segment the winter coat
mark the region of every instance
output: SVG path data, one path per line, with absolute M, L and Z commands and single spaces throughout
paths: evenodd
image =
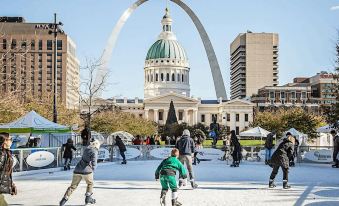
M 185 178 L 187 177 L 187 173 L 184 167 L 180 161 L 175 157 L 168 157 L 167 159 L 163 160 L 159 166 L 158 167 L 155 173 L 155 179 L 159 179 L 160 175 L 176 176 L 176 172 L 178 169 L 180 177 Z
M 84 150 L 82 157 L 82 158 L 78 163 L 75 168 L 74 171 L 75 174 L 88 174 L 93 173 L 97 165 L 98 151 L 96 148 L 89 146 Z
M 64 150 L 63 157 L 63 158 L 67 159 L 65 158 L 72 159 L 73 157 L 73 152 L 72 150 L 76 151 L 76 149 L 73 144 L 74 143 L 66 143 L 62 145 L 62 150 Z
M 234 161 L 240 161 L 242 158 L 241 150 L 242 150 L 240 143 L 236 137 L 231 137 L 231 141 L 230 146 L 233 147 L 233 151 L 232 154 L 231 154 Z
M 87 146 L 89 145 L 89 141 L 91 137 L 91 134 L 89 129 L 88 128 L 84 128 L 81 133 L 81 137 L 83 142 L 83 146 Z
M 116 142 L 115 145 L 119 147 L 117 148 L 119 148 L 120 152 L 123 152 L 127 151 L 126 148 L 125 144 L 123 142 L 120 138 L 116 138 Z
M 194 141 L 191 137 L 184 135 L 176 142 L 176 147 L 179 151 L 181 156 L 182 155 L 193 155 L 191 154 L 195 153 L 195 145 Z
M 7 152 L 3 150 L 0 150 L 0 183 L 1 191 L 7 191 L 3 193 L 6 194 L 10 194 L 12 190 L 13 185 L 12 176 L 12 171 L 8 172 L 7 170 L 6 172 L 6 168 L 12 168 L 12 165 L 8 165 L 8 158 L 12 158 L 13 157 L 9 156 Z M 13 161 L 9 161 L 12 163 L 10 164 L 13 164 Z
M 270 166 L 280 166 L 284 168 L 289 168 L 289 159 L 293 158 L 293 150 L 294 146 L 293 143 L 286 138 L 285 138 L 282 143 L 281 143 L 273 154 L 271 159 Z
M 274 147 L 273 140 L 273 136 L 269 135 L 268 135 L 265 142 L 265 148 L 268 149 L 272 149 Z
M 150 139 L 150 145 L 155 145 L 156 143 L 155 144 L 155 139 L 156 138 L 152 137 Z
M 333 147 L 334 145 L 334 150 L 339 150 L 339 135 L 336 135 L 333 139 L 333 144 L 334 142 Z

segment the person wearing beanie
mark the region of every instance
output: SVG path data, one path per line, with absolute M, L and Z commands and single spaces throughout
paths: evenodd
M 195 152 L 195 145 L 194 141 L 190 136 L 190 132 L 188 129 L 184 129 L 182 137 L 176 142 L 176 147 L 179 151 L 179 160 L 184 166 L 186 163 L 186 166 L 188 170 L 189 175 L 192 188 L 194 189 L 198 187 L 199 186 L 195 183 L 193 169 L 193 164 L 192 166 L 193 161 L 192 157 Z M 179 181 L 179 187 L 181 186 L 181 182 L 183 181 Z M 181 177 L 180 177 L 181 179 L 183 178 Z
M 0 186 L 0 205 L 2 206 L 6 206 L 8 205 L 3 195 L 4 194 L 8 194 L 15 195 L 17 194 L 17 190 L 15 184 L 13 183 L 12 174 L 13 170 L 12 169 L 13 165 L 13 161 L 12 156 L 10 150 L 11 144 L 12 146 L 12 140 L 8 133 L 0 133 L 0 143 L 1 147 L 0 152 L 0 173 L 1 177 Z
M 172 193 L 172 206 L 178 206 L 183 205 L 177 200 L 178 198 L 178 189 L 176 179 L 176 171 L 179 171 L 179 176 L 181 176 L 185 181 L 187 177 L 187 175 L 186 171 L 181 162 L 177 159 L 179 155 L 179 150 L 175 148 L 171 150 L 171 156 L 162 161 L 161 163 L 156 170 L 155 175 L 155 179 L 160 181 L 162 188 L 160 199 L 160 202 L 161 206 L 165 206 L 166 204 L 166 194 L 169 188 L 171 189 Z
M 127 150 L 125 145 L 121 138 L 118 136 L 116 136 L 116 138 L 115 145 L 118 146 L 120 154 L 123 159 L 124 160 L 120 163 L 123 164 L 127 164 L 125 153 Z
M 69 138 L 66 143 L 62 145 L 61 150 L 63 152 L 64 166 L 64 170 L 70 170 L 70 166 L 73 158 L 73 150 L 76 151 L 76 148 L 74 147 L 73 140 L 70 138 Z
M 83 153 L 82 158 L 75 167 L 72 181 L 71 185 L 67 190 L 59 205 L 64 206 L 73 192 L 78 186 L 82 179 L 86 180 L 87 186 L 87 187 L 85 195 L 85 204 L 96 204 L 96 199 L 92 198 L 93 190 L 93 174 L 96 168 L 97 164 L 98 153 L 100 146 L 100 142 L 97 140 L 93 139 L 89 142 L 89 146 L 85 149 Z

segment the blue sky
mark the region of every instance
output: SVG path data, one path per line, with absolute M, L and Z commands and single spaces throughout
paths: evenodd
M 322 70 L 332 71 L 334 63 L 334 43 L 338 37 L 336 32 L 339 28 L 339 0 L 239 0 L 235 1 L 223 0 L 184 0 L 198 16 L 204 25 L 209 35 L 216 52 L 228 94 L 230 89 L 229 58 L 229 45 L 238 34 L 250 30 L 254 32 L 271 32 L 278 33 L 280 37 L 279 64 L 279 79 L 280 85 L 289 82 L 296 76 L 310 76 Z M 97 57 L 101 55 L 111 31 L 122 13 L 136 0 L 1 0 L 0 15 L 5 16 L 24 16 L 28 22 L 46 22 L 53 21 L 53 13 L 56 12 L 64 25 L 64 30 L 76 42 L 78 57 L 82 63 L 86 57 Z M 110 85 L 103 94 L 106 97 L 118 96 L 137 97 L 143 97 L 143 67 L 148 48 L 153 44 L 161 30 L 160 20 L 163 15 L 166 2 L 165 0 L 151 0 L 137 9 L 124 26 L 111 59 L 110 68 Z M 170 3 L 171 15 L 174 21 L 173 28 L 179 41 L 185 49 L 189 58 L 191 70 L 190 74 L 191 94 L 206 99 L 215 99 L 214 87 L 207 58 L 201 41 L 197 31 L 187 14 L 174 4 Z

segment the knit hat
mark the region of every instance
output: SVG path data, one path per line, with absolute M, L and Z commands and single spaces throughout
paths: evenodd
M 190 136 L 190 131 L 187 129 L 186 128 L 183 132 L 183 136 Z

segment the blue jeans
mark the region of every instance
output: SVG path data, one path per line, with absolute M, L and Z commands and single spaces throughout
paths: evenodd
M 265 161 L 267 161 L 271 159 L 272 153 L 272 149 L 267 149 L 266 147 L 265 152 L 266 152 L 265 155 Z

